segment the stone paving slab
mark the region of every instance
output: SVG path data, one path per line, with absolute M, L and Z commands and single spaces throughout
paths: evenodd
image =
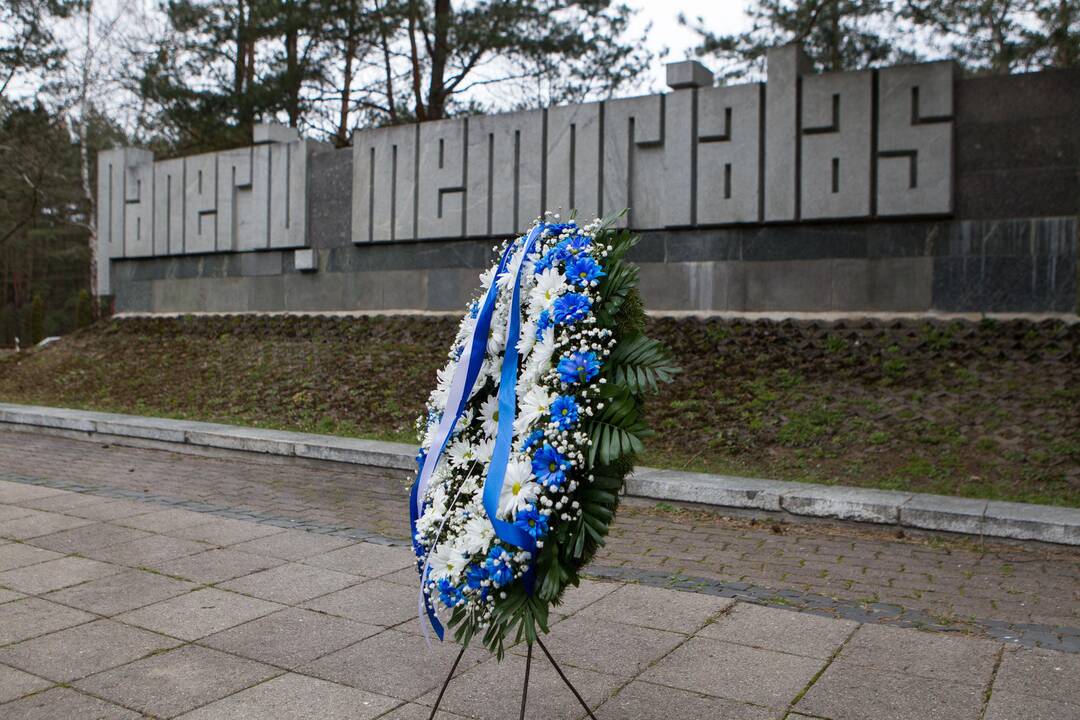
M 312 718 L 320 720 L 369 720 L 382 716 L 400 703 L 395 699 L 306 676 L 289 673 L 259 684 L 181 716 L 186 720 L 305 720 Z
M 109 702 L 64 687 L 57 687 L 40 694 L 30 695 L 19 700 L 2 706 L 5 720 L 55 720 L 59 718 L 105 720 L 137 720 L 144 716 Z
M 954 539 L 959 536 L 909 535 L 859 524 L 786 524 L 727 517 L 711 512 L 626 498 L 607 543 L 587 572 L 594 577 L 665 587 L 866 622 L 976 634 L 1015 643 L 1080 652 L 1080 565 L 1074 548 L 982 539 L 977 543 Z M 337 542 L 383 543 L 401 559 L 409 556 L 404 535 L 405 477 L 390 472 L 334 463 L 277 459 L 252 453 L 216 458 L 96 444 L 50 436 L 0 433 L 0 453 L 9 467 L 23 474 L 0 473 L 0 493 L 14 493 L 20 503 L 70 495 L 144 506 L 152 512 L 112 521 L 113 525 L 155 525 L 138 521 L 161 513 L 163 529 L 189 528 L 218 518 L 258 525 L 259 540 L 296 534 Z M 88 558 L 109 561 L 108 551 L 133 567 L 140 565 L 135 548 L 140 541 L 160 547 L 161 559 L 191 555 L 207 546 L 178 538 L 171 541 L 196 543 L 194 549 L 170 548 L 166 538 L 156 535 L 143 540 L 84 552 Z M 371 562 L 347 548 L 331 562 L 310 554 L 299 561 L 363 575 L 384 570 L 357 564 Z M 381 577 L 411 587 L 414 574 L 404 567 Z M 248 551 L 247 540 L 227 546 L 232 550 Z M 57 499 L 75 512 L 86 505 Z M 0 504 L 0 518 L 14 506 Z M 225 544 L 237 537 L 213 538 Z
M 180 645 L 179 641 L 109 620 L 103 619 L 0 648 L 0 662 L 57 682 L 67 682 L 129 662 Z
M 983 501 L 889 491 L 639 468 L 627 481 L 627 493 L 656 500 L 681 501 L 743 509 L 753 509 L 925 529 L 1080 545 L 1080 509 Z M 129 438 L 183 446 L 214 448 L 404 470 L 414 469 L 415 448 L 411 445 L 227 425 L 57 408 L 0 403 L 0 426 L 23 431 L 54 430 L 86 433 L 87 437 L 122 442 Z
M 210 703 L 280 674 L 279 670 L 263 664 L 206 648 L 189 645 L 93 675 L 74 684 L 75 688 L 143 713 L 170 718 Z
M 19 540 L 0 545 L 0 557 L 16 572 L 32 570 L 41 587 L 25 587 L 31 596 L 0 603 L 0 718 L 132 718 L 147 714 L 163 718 L 360 718 L 401 720 L 426 719 L 441 681 L 459 649 L 451 643 L 429 645 L 420 633 L 403 550 L 370 543 L 301 543 L 299 563 L 279 556 L 292 553 L 276 534 L 240 541 L 246 549 L 208 550 L 201 555 L 232 553 L 257 561 L 247 573 L 212 588 L 129 567 L 142 546 L 151 557 L 161 551 L 157 539 L 177 540 L 146 527 L 151 536 L 113 546 L 127 548 L 123 564 L 104 559 L 85 562 L 111 567 L 110 573 L 58 590 L 45 589 L 71 579 L 73 555 L 37 549 Z M 751 605 L 712 595 L 616 582 L 586 581 L 566 594 L 547 644 L 600 718 L 636 720 L 718 717 L 753 720 L 769 718 L 883 719 L 1076 718 L 1080 712 L 1080 655 L 1013 647 L 995 641 L 867 624 Z M 469 649 L 443 700 L 441 719 L 516 717 L 526 648 L 515 645 L 501 663 L 482 649 Z M 529 717 L 581 719 L 583 713 L 540 652 L 534 651 L 530 673 Z M 248 535 L 234 518 L 224 525 L 200 522 L 222 542 Z M 53 509 L 75 510 L 88 504 L 57 500 Z M 99 536 L 88 532 L 80 537 L 92 546 Z M 257 562 L 270 559 L 277 565 L 263 570 Z

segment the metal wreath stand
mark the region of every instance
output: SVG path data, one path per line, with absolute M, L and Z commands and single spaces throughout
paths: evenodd
M 596 720 L 595 716 L 584 699 L 565 674 L 538 636 L 536 642 L 561 679 L 571 691 L 591 720 Z M 463 646 L 451 667 L 437 697 L 428 720 L 434 720 L 444 694 L 467 647 Z M 524 720 L 525 716 L 532 657 L 533 645 L 530 641 L 528 644 L 519 720 Z

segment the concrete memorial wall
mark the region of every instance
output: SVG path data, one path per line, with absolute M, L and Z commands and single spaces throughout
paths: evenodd
M 951 61 L 840 73 L 812 74 L 799 46 L 789 45 L 769 51 L 766 83 L 715 87 L 709 70 L 692 60 L 667 66 L 668 93 L 499 115 L 467 117 L 360 131 L 345 150 L 300 139 L 293 129 L 257 125 L 253 147 L 156 162 L 148 151 L 122 147 L 99 154 L 99 216 L 100 288 L 115 295 L 118 311 L 178 311 L 459 309 L 468 297 L 496 239 L 522 229 L 544 209 L 575 209 L 585 218 L 631 208 L 621 223 L 643 233 L 637 253 L 646 299 L 652 309 L 696 311 L 1073 311 L 1077 294 L 1077 216 L 1080 211 L 1080 73 L 1069 71 L 962 80 Z

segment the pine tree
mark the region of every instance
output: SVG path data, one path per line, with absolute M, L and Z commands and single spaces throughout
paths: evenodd
M 895 23 L 896 3 L 889 0 L 761 0 L 749 4 L 746 11 L 753 23 L 749 31 L 733 34 L 718 34 L 706 27 L 704 21 L 680 15 L 680 22 L 699 33 L 701 41 L 695 50 L 698 55 L 712 57 L 717 63 L 718 75 L 723 79 L 748 79 L 762 77 L 765 69 L 765 54 L 769 48 L 793 42 L 801 42 L 817 71 L 834 71 L 862 69 L 872 65 L 912 61 L 918 54 L 902 42 L 904 35 Z

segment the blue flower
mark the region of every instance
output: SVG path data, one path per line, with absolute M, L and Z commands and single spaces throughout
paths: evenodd
M 585 295 L 578 293 L 567 293 L 556 300 L 554 304 L 554 319 L 557 323 L 566 324 L 571 324 L 586 318 L 591 309 L 591 300 Z
M 569 465 L 563 456 L 549 444 L 545 443 L 543 447 L 534 455 L 532 462 L 533 473 L 543 486 L 558 489 L 566 479 L 565 471 Z
M 456 606 L 464 601 L 461 589 L 452 584 L 448 578 L 443 578 L 438 583 L 438 590 L 442 604 L 451 608 Z
M 572 282 L 582 287 L 588 287 L 591 282 L 600 278 L 606 275 L 599 264 L 591 257 L 587 255 L 582 255 L 572 260 L 567 263 L 566 274 L 567 278 Z
M 592 239 L 584 235 L 576 234 L 569 239 L 568 250 L 572 253 L 576 254 L 588 248 L 592 243 Z
M 577 352 L 561 358 L 557 368 L 562 382 L 569 384 L 584 383 L 593 379 L 599 372 L 601 364 L 594 352 L 590 351 L 585 353 Z
M 553 321 L 551 315 L 548 309 L 541 310 L 541 312 L 536 321 L 536 339 L 540 340 L 545 330 L 553 325 Z
M 576 229 L 577 225 L 575 221 L 571 221 L 567 223 L 553 223 L 545 225 L 544 235 L 548 237 L 554 237 L 560 235 L 563 231 Z
M 481 588 L 483 581 L 487 579 L 487 573 L 482 565 L 472 563 L 467 568 L 465 572 L 466 578 L 466 583 L 468 587 L 475 590 Z
M 544 432 L 541 430 L 535 430 L 529 434 L 523 442 L 521 447 L 521 451 L 524 451 L 531 447 L 544 437 Z
M 567 429 L 577 423 L 579 416 L 579 409 L 574 396 L 570 395 L 560 395 L 550 406 L 551 421 L 557 423 L 560 429 Z
M 513 569 L 510 563 L 511 557 L 502 546 L 495 546 L 490 550 L 487 558 L 484 563 L 484 568 L 494 587 L 498 588 L 510 583 L 513 579 Z
M 558 262 L 566 260 L 569 256 L 569 242 L 564 239 L 548 250 L 534 266 L 534 273 L 539 274 L 545 270 L 551 268 Z
M 519 512 L 516 517 L 514 525 L 528 534 L 535 540 L 541 540 L 548 533 L 548 516 L 539 512 L 534 505 L 530 504 L 527 508 Z

